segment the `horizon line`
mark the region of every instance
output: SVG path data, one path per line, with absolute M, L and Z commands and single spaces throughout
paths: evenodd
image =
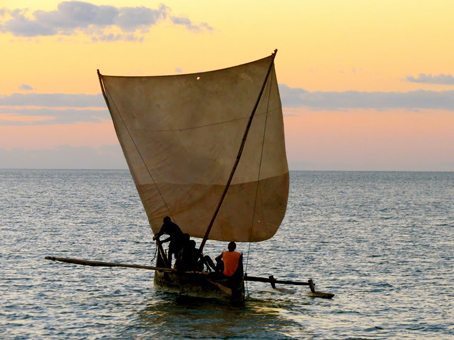
M 346 170 L 340 169 L 289 169 L 289 172 L 402 172 L 425 173 L 429 172 L 442 173 L 454 173 L 454 170 L 360 170 L 350 169 Z M 126 168 L 6 168 L 0 167 L 0 171 L 7 170 L 38 170 L 66 171 L 124 171 L 131 172 Z

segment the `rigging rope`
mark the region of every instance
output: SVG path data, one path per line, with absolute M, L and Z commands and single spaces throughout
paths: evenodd
M 259 104 L 264 91 L 271 71 L 274 65 L 274 60 L 277 52 L 277 48 L 271 56 L 271 61 L 269 66 L 258 96 L 254 105 L 244 132 L 240 147 L 238 151 L 236 159 L 234 163 L 228 179 L 223 192 L 218 203 L 215 211 L 211 219 L 201 243 L 198 251 L 200 255 L 203 251 L 203 248 L 209 236 L 211 230 L 214 224 L 214 222 L 220 210 L 222 204 L 227 194 L 229 188 L 232 181 L 243 152 L 244 148 L 253 119 Z
M 154 261 L 156 258 L 158 252 L 158 248 L 156 246 L 154 254 L 151 260 L 150 261 L 153 265 Z
M 255 216 L 257 205 L 257 200 L 260 180 L 261 170 L 262 166 L 263 154 L 267 125 L 267 121 L 269 112 L 269 105 L 272 87 L 273 83 L 267 79 L 269 83 L 268 97 L 265 118 L 264 127 L 262 137 L 262 144 L 260 158 L 258 171 L 257 178 L 257 182 L 254 203 L 254 207 L 253 211 L 251 224 L 250 235 L 252 234 L 254 226 Z M 251 242 L 248 242 L 248 249 L 246 257 L 246 261 L 245 272 L 247 275 L 250 252 Z M 248 284 L 246 280 L 246 293 L 248 290 Z

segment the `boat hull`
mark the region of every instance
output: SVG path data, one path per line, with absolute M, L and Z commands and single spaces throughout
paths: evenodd
M 234 289 L 230 288 L 231 284 L 224 280 L 210 277 L 208 273 L 171 273 L 156 271 L 155 270 L 154 283 L 157 288 L 170 292 L 185 296 L 220 300 L 230 302 L 234 304 L 240 304 L 244 303 L 244 282 L 242 281 L 236 284 Z

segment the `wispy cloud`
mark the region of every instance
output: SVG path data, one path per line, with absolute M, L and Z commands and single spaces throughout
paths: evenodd
M 92 122 L 111 119 L 101 94 L 70 94 L 52 93 L 48 94 L 32 93 L 15 93 L 10 95 L 0 96 L 0 125 L 20 125 L 69 124 L 79 122 Z M 317 91 L 313 92 L 300 88 L 293 88 L 281 83 L 279 87 L 281 93 L 283 106 L 289 108 L 304 107 L 316 110 L 337 110 L 360 109 L 386 110 L 397 109 L 409 110 L 436 109 L 454 111 L 454 91 L 420 91 L 398 92 L 325 92 Z
M 171 16 L 171 21 L 176 25 L 180 25 L 191 31 L 198 32 L 206 30 L 207 31 L 212 31 L 213 29 L 211 26 L 206 23 L 194 24 L 189 18 L 183 17 L 177 17 L 173 16 L 172 18 Z
M 119 144 L 96 147 L 86 147 L 60 146 L 49 149 L 0 149 L 0 168 L 22 168 L 45 169 L 126 169 L 127 166 Z
M 20 94 L 16 93 L 6 96 L 0 96 L 0 125 L 39 125 L 62 124 L 68 124 L 80 122 L 94 122 L 109 119 L 109 114 L 106 108 L 103 98 L 100 94 L 93 95 L 89 94 L 61 94 L 57 93 L 51 94 L 42 94 L 34 93 Z
M 419 83 L 433 84 L 446 85 L 454 85 L 454 75 L 444 74 L 435 75 L 427 74 L 420 74 L 417 76 L 407 76 L 405 79 L 410 82 Z
M 450 110 L 454 111 L 454 91 L 425 91 L 421 90 L 417 91 L 399 92 L 361 92 L 357 91 L 335 92 L 307 91 L 301 88 L 293 88 L 281 83 L 279 87 L 282 98 L 283 105 L 289 107 L 306 107 L 316 109 L 329 109 L 333 110 L 350 109 L 374 109 L 378 110 L 397 109 L 406 109 L 410 110 L 427 109 L 435 109 Z
M 9 95 L 0 95 L 0 106 L 34 106 L 57 107 L 104 107 L 105 104 L 101 94 L 73 94 L 51 93 L 31 93 L 23 94 L 16 93 Z
M 83 122 L 97 122 L 109 119 L 109 114 L 107 109 L 98 109 L 86 108 L 82 109 L 66 108 L 57 109 L 51 108 L 24 108 L 20 109 L 16 108 L 6 108 L 0 106 L 0 125 L 42 125 L 65 124 L 69 124 Z
M 25 84 L 21 84 L 19 87 L 19 89 L 25 91 L 29 91 L 33 90 L 33 87 L 31 85 Z
M 143 39 L 143 35 L 153 26 L 164 20 L 168 19 L 176 25 L 180 25 L 191 31 L 198 32 L 212 30 L 212 27 L 205 23 L 196 24 L 186 17 L 173 16 L 169 7 L 161 5 L 157 8 L 151 8 L 142 6 L 136 7 L 117 7 L 106 5 L 97 5 L 81 1 L 64 1 L 59 4 L 56 10 L 50 11 L 37 10 L 31 13 L 25 9 L 8 10 L 4 8 L 0 10 L 0 32 L 7 32 L 16 36 L 29 37 L 60 35 L 70 35 L 82 32 L 88 35 L 95 41 L 114 41 L 118 40 L 139 41 Z

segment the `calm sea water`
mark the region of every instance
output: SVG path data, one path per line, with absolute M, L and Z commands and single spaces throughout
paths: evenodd
M 235 308 L 211 301 L 185 299 L 155 290 L 152 283 L 153 273 L 141 270 L 96 268 L 51 262 L 43 259 L 48 255 L 134 263 L 151 264 L 155 251 L 147 221 L 128 171 L 0 170 L 0 338 L 181 338 L 186 337 L 331 338 L 454 338 L 454 173 L 354 172 L 292 172 L 288 210 L 281 228 L 272 240 L 250 245 L 240 243 L 239 247 L 248 257 L 248 274 L 253 275 L 273 275 L 278 278 L 306 280 L 313 277 L 319 290 L 336 293 L 334 300 L 308 298 L 306 287 L 282 286 L 275 290 L 263 283 L 248 284 L 249 300 L 244 308 Z M 205 250 L 214 256 L 226 245 L 211 242 Z

